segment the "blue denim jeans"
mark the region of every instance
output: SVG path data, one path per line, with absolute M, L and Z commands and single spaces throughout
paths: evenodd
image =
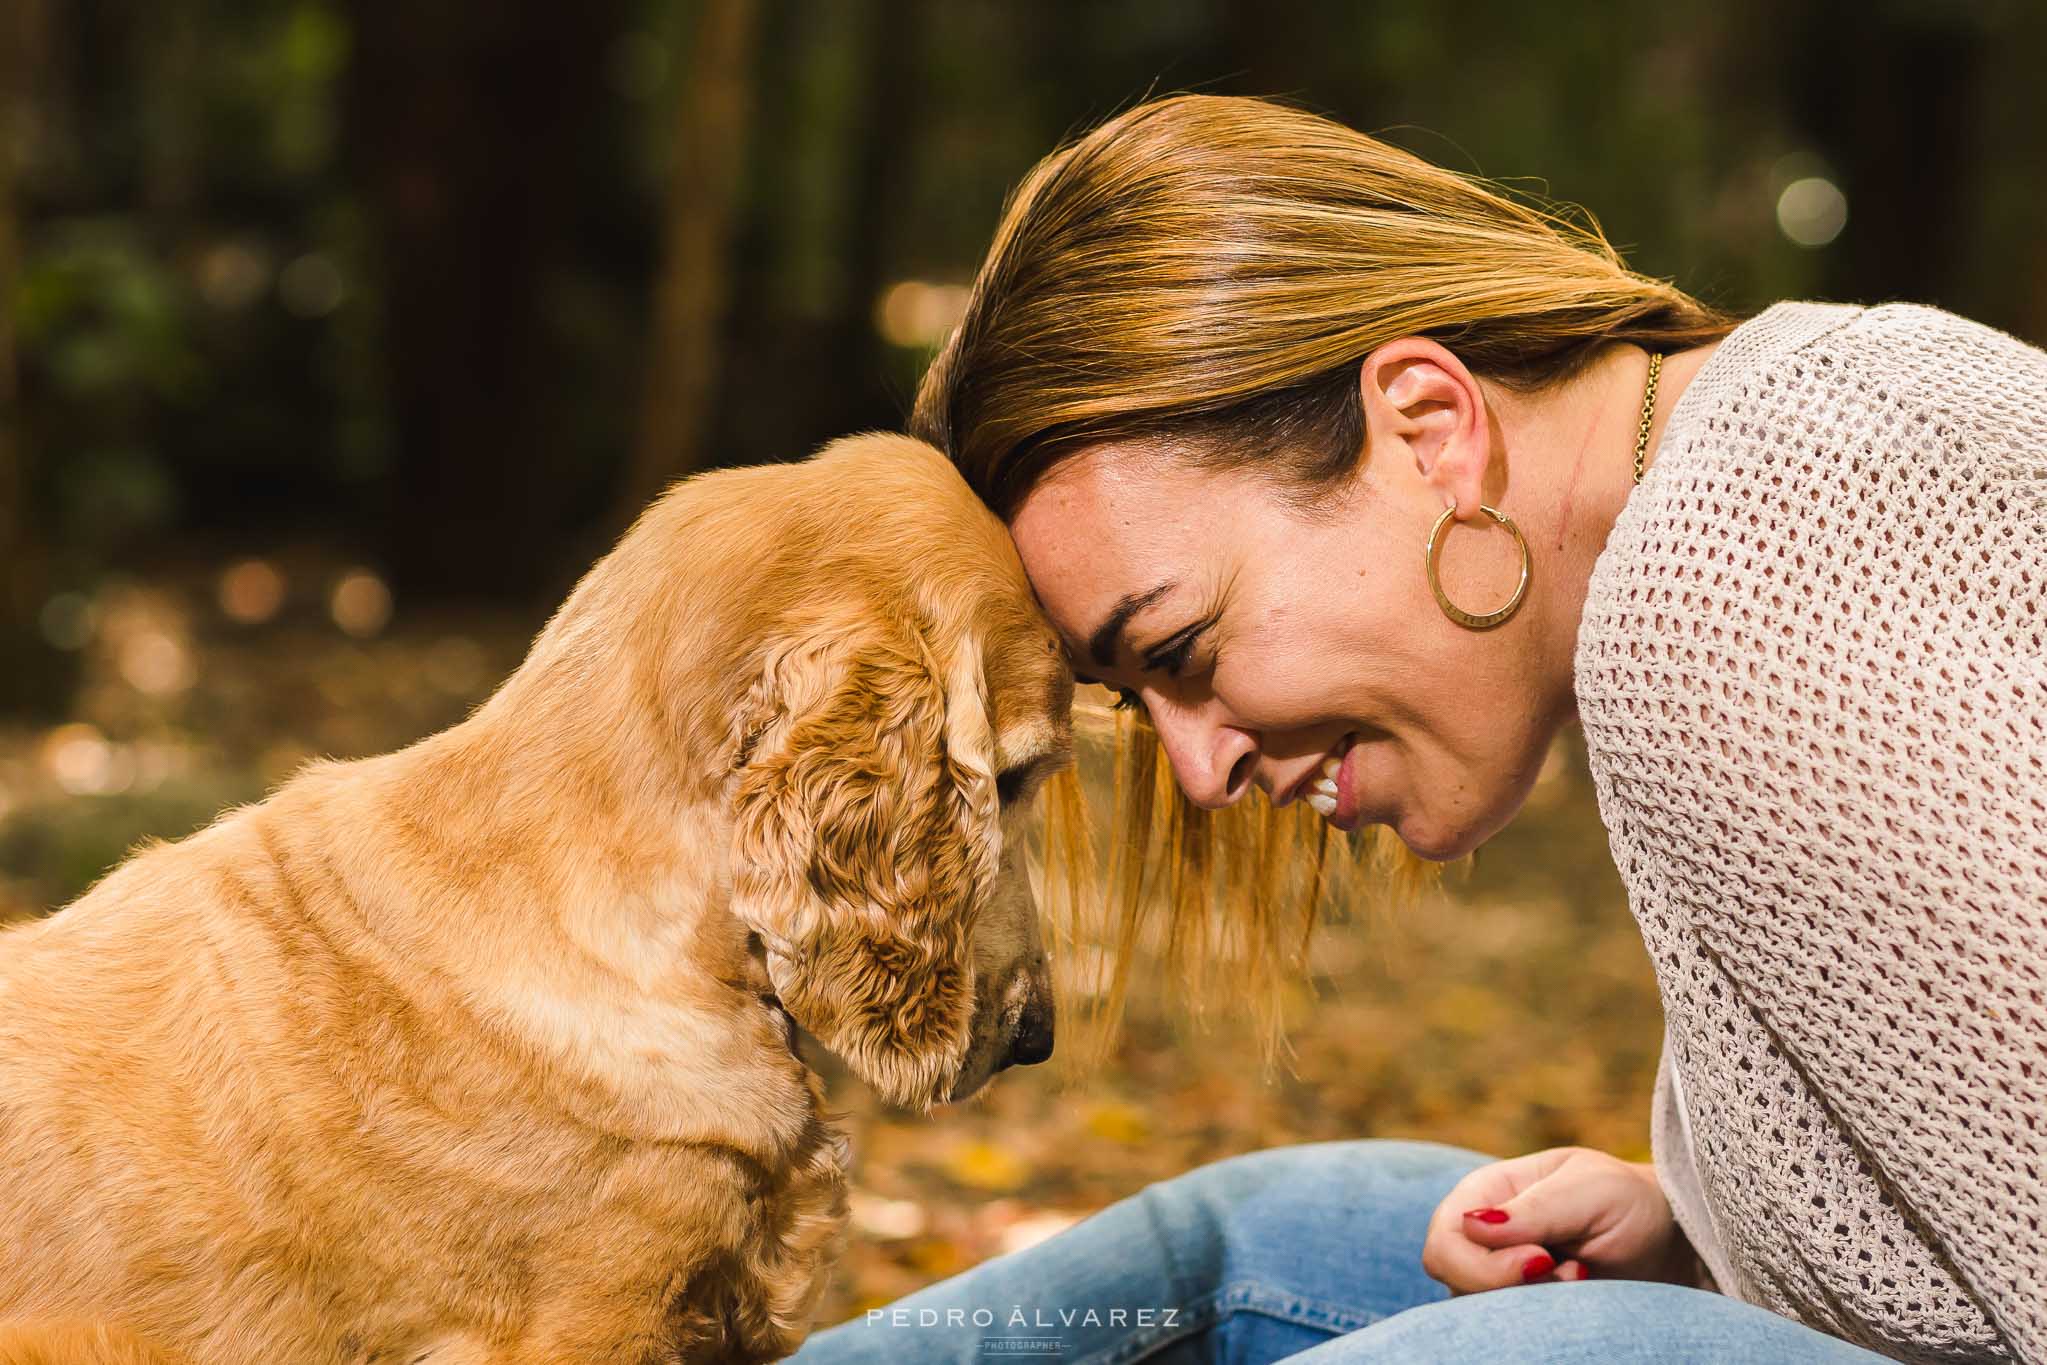
M 1460 1177 L 1491 1158 L 1434 1144 L 1349 1140 L 1287 1147 L 1234 1157 L 1154 1185 L 1035 1246 L 1000 1258 L 812 1337 L 794 1359 L 798 1365 L 910 1365 L 946 1361 L 988 1365 L 1031 1365 L 1031 1358 L 1110 1365 L 1146 1360 L 1162 1365 L 1256 1365 L 1285 1358 L 1303 1365 L 1389 1365 L 1393 1362 L 1547 1362 L 1551 1365 L 1680 1365 L 1684 1362 L 1768 1362 L 1772 1365 L 1871 1365 L 1883 1358 L 1772 1313 L 1716 1294 L 1662 1284 L 1605 1280 L 1526 1286 L 1455 1298 L 1421 1271 L 1420 1252 L 1430 1213 Z

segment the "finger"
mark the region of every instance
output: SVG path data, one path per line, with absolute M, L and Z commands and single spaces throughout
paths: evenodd
M 1619 1166 L 1587 1163 L 1574 1170 L 1566 1169 L 1536 1182 L 1499 1204 L 1464 1210 L 1459 1219 L 1466 1236 L 1479 1245 L 1498 1247 L 1529 1243 L 1573 1247 L 1608 1229 L 1636 1201 L 1639 1193 Z
M 1505 1210 L 1515 1198 L 1584 1152 L 1564 1147 L 1480 1166 L 1458 1182 L 1433 1211 L 1423 1247 L 1422 1264 L 1427 1273 L 1457 1293 L 1469 1293 L 1527 1282 L 1528 1267 L 1537 1257 L 1550 1258 L 1551 1252 L 1526 1229 L 1512 1225 L 1513 1214 Z M 1492 1221 L 1465 1218 L 1464 1214 L 1491 1211 Z M 1548 1273 L 1553 1263 L 1535 1272 L 1537 1278 Z
M 1554 1149 L 1507 1160 L 1492 1162 L 1475 1169 L 1454 1185 L 1432 1213 L 1429 1234 L 1460 1235 L 1471 1230 L 1462 1226 L 1464 1213 L 1480 1210 L 1495 1210 L 1553 1171 L 1570 1157 L 1574 1149 Z M 1478 1238 L 1489 1245 L 1502 1246 L 1531 1238 L 1504 1235 Z M 1495 1221 L 1503 1221 L 1508 1215 L 1500 1214 Z
M 1424 1271 L 1456 1292 L 1474 1292 L 1478 1286 L 1480 1254 L 1489 1248 L 1476 1246 L 1463 1230 L 1459 1211 L 1475 1200 L 1509 1199 L 1516 1189 L 1494 1175 L 1496 1163 L 1476 1169 L 1459 1182 L 1432 1212 L 1423 1245 L 1421 1258 Z
M 1442 1205 L 1459 1211 L 1503 1205 L 1532 1186 L 1553 1174 L 1568 1161 L 1582 1153 L 1578 1148 L 1554 1148 L 1486 1164 L 1470 1172 L 1452 1188 Z
M 1553 1273 L 1546 1278 L 1558 1282 L 1576 1282 L 1591 1278 L 1591 1270 L 1582 1260 L 1571 1258 L 1556 1266 Z
M 1441 1220 L 1448 1227 L 1456 1227 L 1463 1212 L 1480 1208 L 1496 1207 L 1509 1201 L 1522 1190 L 1527 1182 L 1517 1182 L 1503 1168 L 1506 1163 L 1492 1163 L 1472 1171 L 1456 1184 L 1440 1202 L 1431 1223 Z
M 1527 1244 L 1504 1248 L 1485 1248 L 1455 1236 L 1424 1246 L 1423 1269 L 1456 1294 L 1469 1294 L 1540 1281 L 1551 1276 L 1558 1264 L 1552 1254 L 1541 1245 Z
M 1525 1207 L 1518 1218 L 1514 1210 L 1501 1206 L 1485 1206 L 1463 1211 L 1459 1216 L 1459 1227 L 1462 1235 L 1479 1246 L 1494 1248 L 1507 1248 L 1532 1242 L 1547 1242 L 1555 1239 L 1553 1230 L 1546 1227 L 1538 1229 Z

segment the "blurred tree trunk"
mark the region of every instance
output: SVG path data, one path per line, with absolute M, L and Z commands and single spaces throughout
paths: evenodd
M 564 529 L 554 332 L 547 306 L 554 274 L 568 256 L 590 123 L 601 102 L 603 57 L 620 28 L 620 0 L 590 0 L 568 5 L 501 4 L 488 0 L 350 0 L 354 47 L 349 80 L 351 150 L 384 275 L 384 336 L 393 449 L 388 553 L 400 596 L 524 599 L 552 581 L 547 548 Z
M 730 247 L 753 111 L 758 0 L 700 0 L 689 62 L 677 92 L 660 273 L 656 285 L 637 444 L 627 470 L 617 520 L 626 523 L 671 480 L 699 468 L 723 346 L 722 332 L 729 298 Z
M 765 176 L 748 206 L 759 218 L 741 228 L 731 258 L 738 306 L 720 335 L 727 376 L 706 407 L 718 457 L 740 462 L 797 458 L 829 439 L 855 430 L 899 428 L 910 403 L 897 358 L 882 345 L 874 322 L 877 299 L 903 262 L 895 258 L 916 154 L 929 133 L 923 45 L 935 7 L 926 0 L 782 0 L 765 8 L 760 78 L 766 90 L 790 90 L 822 66 L 847 73 L 823 107 L 781 99 L 762 103 L 755 125 L 755 163 L 776 167 L 829 166 L 829 209 L 797 204 L 796 170 Z M 789 288 L 789 276 L 811 274 L 813 252 L 830 257 L 825 286 L 813 295 Z M 792 221 L 824 234 L 823 240 L 801 239 L 787 230 Z M 801 383 L 801 402 L 787 401 L 792 377 Z M 782 231 L 769 231 L 773 216 L 783 215 Z M 820 120 L 833 124 L 827 131 L 808 125 Z
M 909 194 L 909 169 L 926 111 L 918 42 L 931 28 L 928 0 L 873 0 L 864 34 L 861 66 L 868 78 L 853 123 L 854 148 L 848 185 L 850 239 L 845 258 L 845 285 L 835 326 L 828 331 L 825 361 L 852 379 L 839 387 L 840 404 L 819 414 L 825 424 L 817 439 L 828 439 L 854 430 L 905 426 L 908 399 L 891 409 L 881 380 L 886 356 L 875 325 L 875 307 L 891 277 L 890 243 L 900 232 L 899 218 Z
M 1881 24 L 1867 22 L 1867 10 L 1848 0 L 1826 0 L 1798 12 L 1803 22 L 1784 37 L 1794 58 L 1787 66 L 1798 116 L 1819 144 L 1835 157 L 1851 215 L 1847 229 L 1825 255 L 1827 297 L 1855 297 L 1857 282 L 1882 281 L 1883 296 L 1959 307 L 1960 284 L 1966 277 L 1969 214 L 1982 202 L 1986 158 L 1976 100 L 1993 37 L 1967 8 L 1902 7 Z M 1911 211 L 1883 202 L 1897 191 L 1901 167 L 1909 174 Z
M 13 588 L 23 566 L 23 539 L 29 522 L 21 505 L 26 488 L 20 432 L 18 367 L 14 330 L 15 298 L 22 268 L 17 191 L 32 111 L 27 91 L 35 0 L 14 0 L 0 15 L 0 564 L 6 567 L 10 589 L 6 608 L 11 616 L 16 609 Z
M 149 221 L 173 243 L 181 244 L 199 188 L 203 150 L 198 104 L 202 87 L 198 78 L 202 43 L 199 16 L 190 0 L 156 0 L 136 15 L 142 47 L 150 56 L 139 74 L 136 96 L 143 111 L 145 132 L 141 190 Z
M 65 659 L 50 648 L 38 629 L 39 611 L 49 589 L 47 556 L 27 508 L 30 486 L 14 313 L 23 266 L 22 183 L 35 130 L 34 85 L 48 55 L 47 12 L 44 0 L 9 0 L 0 7 L 0 661 L 0 710 L 48 711 L 61 703 L 71 675 Z

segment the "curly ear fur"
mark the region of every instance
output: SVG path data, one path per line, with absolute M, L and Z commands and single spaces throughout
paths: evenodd
M 768 944 L 770 970 L 785 1009 L 889 1101 L 922 1109 L 944 1100 L 967 1055 L 976 1010 L 972 924 L 997 875 L 1000 835 L 978 649 L 968 644 L 943 676 L 920 635 L 904 623 L 867 621 L 828 630 L 773 651 L 742 717 L 742 733 L 754 740 L 736 782 L 734 910 Z

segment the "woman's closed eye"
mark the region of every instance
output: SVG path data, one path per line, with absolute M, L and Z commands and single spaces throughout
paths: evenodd
M 1148 671 L 1165 673 L 1169 678 L 1179 678 L 1191 660 L 1194 647 L 1200 638 L 1217 620 L 1212 616 L 1185 627 L 1143 657 L 1143 667 Z
M 1217 619 L 1212 617 L 1186 627 L 1143 657 L 1142 666 L 1146 672 L 1162 673 L 1173 680 L 1182 677 L 1191 662 L 1194 649 L 1201 637 Z M 1139 694 L 1131 689 L 1112 685 L 1076 672 L 1076 683 L 1104 686 L 1115 694 L 1114 710 L 1138 710 L 1143 704 Z M 1213 672 L 1216 661 L 1212 659 L 1207 666 Z
M 1177 678 L 1185 668 L 1190 658 L 1196 634 L 1184 634 L 1167 647 L 1147 657 L 1143 662 L 1147 671 L 1164 672 L 1168 677 Z

